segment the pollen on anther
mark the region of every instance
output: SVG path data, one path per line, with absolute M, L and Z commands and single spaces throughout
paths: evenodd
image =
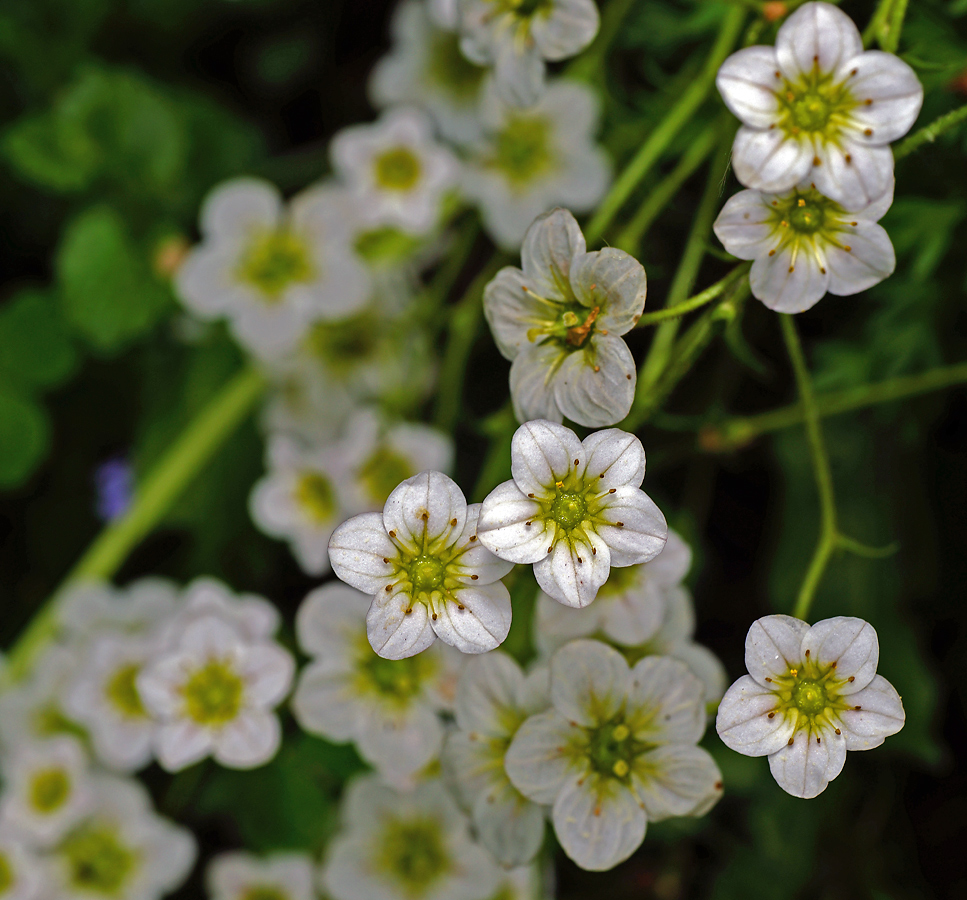
M 846 154 L 844 158 L 846 165 L 850 165 L 852 161 L 852 157 L 850 154 Z
M 862 707 L 860 706 L 855 706 L 854 709 L 854 711 L 861 711 Z
M 436 621 L 438 617 L 436 613 L 433 613 L 431 616 L 432 620 L 435 621 Z
M 768 716 L 766 716 L 770 719 L 774 718 L 775 714 L 774 710 L 773 712 L 768 713 Z
M 594 547 L 592 547 L 592 554 L 593 556 L 596 555 L 596 548 Z
M 794 737 L 790 737 L 787 742 L 787 746 L 792 746 L 794 743 Z
M 825 268 L 821 267 L 820 268 L 821 274 L 827 274 L 827 270 Z
M 471 577 L 471 580 L 478 580 L 479 576 L 477 574 L 473 574 L 469 577 Z
M 771 683 L 772 681 L 773 680 L 769 677 L 765 677 L 765 681 Z
M 813 167 L 820 166 L 822 161 L 818 156 L 814 156 L 813 161 Z M 800 200 L 800 205 L 805 205 L 804 201 Z
M 852 249 L 850 245 L 844 245 L 843 247 L 844 251 L 849 252 L 851 252 L 851 248 Z
M 574 463 L 575 467 L 579 466 L 579 460 L 575 458 Z
M 392 588 L 392 585 L 387 585 L 385 588 L 385 592 L 391 592 Z
M 855 680 L 855 676 L 850 676 L 848 679 L 849 682 L 854 682 Z
M 615 523 L 617 527 L 624 527 L 624 523 L 620 521 L 619 521 Z
M 583 564 L 583 558 L 579 557 L 577 559 L 578 564 Z
M 794 266 L 790 266 L 788 270 L 790 272 L 788 273 L 793 273 L 795 271 L 795 267 Z
M 461 604 L 458 604 L 458 610 L 463 611 L 465 610 L 465 606 Z
M 775 255 L 776 251 L 775 249 L 771 249 L 768 254 L 770 257 L 774 255 Z
M 869 137 L 873 136 L 873 129 L 869 128 L 865 128 L 867 129 L 864 129 L 864 135 L 868 136 Z
M 838 728 L 836 728 L 835 731 L 836 734 L 839 735 L 841 734 L 841 730 Z
M 805 650 L 805 655 L 807 658 L 809 657 L 811 653 L 810 649 L 806 649 L 808 650 Z
M 532 499 L 535 498 L 535 494 L 533 493 L 528 493 L 527 497 Z
M 599 373 L 600 371 L 600 367 L 599 365 L 595 365 L 593 366 L 593 370 L 595 373 Z
M 457 518 L 451 518 L 450 523 L 451 527 L 455 527 L 457 524 Z
M 469 540 L 472 542 L 477 540 L 477 535 L 475 534 L 470 536 Z
M 390 562 L 389 558 L 384 557 L 383 560 L 383 562 L 387 564 Z
M 412 607 L 408 607 L 410 608 L 405 609 L 404 614 L 406 615 L 410 615 L 412 612 Z

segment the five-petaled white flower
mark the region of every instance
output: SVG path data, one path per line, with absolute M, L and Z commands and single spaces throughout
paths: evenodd
M 864 51 L 862 38 L 852 19 L 829 3 L 811 2 L 796 10 L 778 30 L 775 47 L 753 46 L 729 56 L 718 72 L 717 85 L 726 105 L 743 123 L 734 142 L 732 163 L 737 179 L 747 187 L 772 193 L 785 192 L 805 181 L 847 209 L 858 209 L 882 196 L 892 181 L 894 161 L 889 144 L 906 134 L 916 119 L 923 101 L 923 89 L 912 69 L 898 57 L 881 51 Z
M 375 654 L 367 639 L 366 610 L 369 597 L 345 585 L 333 583 L 312 591 L 301 604 L 296 622 L 299 645 L 314 661 L 302 671 L 291 706 L 301 727 L 336 742 L 353 741 L 363 759 L 370 763 L 388 783 L 401 788 L 410 787 L 415 776 L 438 757 L 443 744 L 444 728 L 438 713 L 453 710 L 453 686 L 457 679 L 462 655 L 439 643 L 417 655 L 397 660 L 384 659 Z
M 19 837 L 7 833 L 0 836 L 0 896 L 5 900 L 40 900 L 49 895 L 46 889 L 44 874 L 44 862 L 41 856 L 27 846 Z
M 750 273 L 752 293 L 768 307 L 782 313 L 798 313 L 810 308 L 828 292 L 841 296 L 856 294 L 891 276 L 896 264 L 894 249 L 886 231 L 878 222 L 893 203 L 892 182 L 885 193 L 861 209 L 853 211 L 824 196 L 811 184 L 802 184 L 787 193 L 775 195 L 752 190 L 743 191 L 730 198 L 714 223 L 714 231 L 726 250 L 741 259 L 755 260 Z
M 461 802 L 470 814 L 479 839 L 503 866 L 520 866 L 531 861 L 540 849 L 544 834 L 544 809 L 521 794 L 508 780 L 503 763 L 507 748 L 522 722 L 530 716 L 548 708 L 548 669 L 541 665 L 526 675 L 511 657 L 498 650 L 468 661 L 457 684 L 455 711 L 457 727 L 448 737 L 443 756 L 444 769 Z
M 246 852 L 229 852 L 217 856 L 209 863 L 205 875 L 206 884 L 211 900 L 315 900 L 315 868 L 312 858 L 307 854 L 293 853 L 278 853 L 262 858 Z
M 742 677 L 728 689 L 720 704 L 716 724 L 719 736 L 728 747 L 747 756 L 768 756 L 771 772 L 782 789 L 795 796 L 809 799 L 821 793 L 843 768 L 847 751 L 872 749 L 903 727 L 905 715 L 899 695 L 887 680 L 876 674 L 879 653 L 876 632 L 865 620 L 852 617 L 839 617 L 823 620 L 810 627 L 806 622 L 784 615 L 770 615 L 754 622 L 746 638 L 746 666 L 750 674 Z
M 512 361 L 510 385 L 515 414 L 520 422 L 538 418 L 559 421 L 564 417 L 591 428 L 611 425 L 623 419 L 631 410 L 636 384 L 636 365 L 621 336 L 632 328 L 645 309 L 646 273 L 641 264 L 625 252 L 611 247 L 587 253 L 584 237 L 571 212 L 557 208 L 537 218 L 527 231 L 521 252 L 522 270 L 511 265 L 500 270 L 484 291 L 484 310 L 501 353 Z
M 483 502 L 477 529 L 480 542 L 499 557 L 514 563 L 533 563 L 536 581 L 547 594 L 567 606 L 584 607 L 593 601 L 600 587 L 607 581 L 612 566 L 622 567 L 647 562 L 662 552 L 667 536 L 666 520 L 654 502 L 640 489 L 645 470 L 645 454 L 638 437 L 615 428 L 593 433 L 582 442 L 572 430 L 552 422 L 537 419 L 518 427 L 512 441 L 512 479 L 496 487 Z
M 480 504 L 468 505 L 459 487 L 446 475 L 431 470 L 403 481 L 390 495 L 381 513 L 366 513 L 354 517 L 336 528 L 329 545 L 330 560 L 335 574 L 344 582 L 374 597 L 367 618 L 368 637 L 374 650 L 386 659 L 398 659 L 424 651 L 437 637 L 467 653 L 481 653 L 495 648 L 506 638 L 511 622 L 510 594 L 500 580 L 513 566 L 495 556 L 478 541 L 477 526 Z
M 525 111 L 502 104 L 492 89 L 484 88 L 479 114 L 485 136 L 466 147 L 468 156 L 461 182 L 463 194 L 478 204 L 485 229 L 497 244 L 509 251 L 519 247 L 527 229 L 535 218 L 555 206 L 565 206 L 577 213 L 590 212 L 604 194 L 610 181 L 610 162 L 604 150 L 593 141 L 598 126 L 600 103 L 594 91 L 582 83 L 563 79 L 550 85 L 539 104 Z
M 673 816 L 704 814 L 721 796 L 721 775 L 710 755 L 696 745 L 706 727 L 702 685 L 680 661 L 664 657 L 647 657 L 630 669 L 621 654 L 601 642 L 581 640 L 568 644 L 552 657 L 550 692 L 552 709 L 526 719 L 514 737 L 504 762 L 512 784 L 537 803 L 553 804 L 552 817 L 556 834 L 565 852 L 581 867 L 592 870 L 607 870 L 630 856 L 643 840 L 647 823 Z
M 589 45 L 598 32 L 599 14 L 594 0 L 458 0 L 461 49 L 468 59 L 481 65 L 493 65 L 496 86 L 504 102 L 517 106 L 530 106 L 539 101 L 544 90 L 545 60 L 558 61 L 575 55 Z
M 334 168 L 349 186 L 363 221 L 372 226 L 388 226 L 419 234 L 426 233 L 437 224 L 444 195 L 456 185 L 458 162 L 448 149 L 434 140 L 431 122 L 424 113 L 412 108 L 393 108 L 374 124 L 353 126 L 342 130 L 333 139 L 330 150 Z

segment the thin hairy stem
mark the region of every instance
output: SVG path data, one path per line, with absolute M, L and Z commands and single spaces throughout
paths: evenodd
M 920 129 L 896 146 L 894 150 L 894 159 L 899 160 L 911 154 L 927 143 L 933 143 L 941 135 L 967 121 L 967 105 L 964 105 L 938 118 L 931 124 Z
M 745 262 L 737 266 L 728 274 L 718 282 L 696 295 L 676 305 L 651 313 L 643 314 L 636 323 L 636 327 L 642 327 L 660 323 L 667 320 L 678 318 L 704 306 L 725 294 L 733 285 L 747 274 L 751 267 L 751 262 Z
M 868 46 L 875 40 L 879 45 L 881 49 L 890 53 L 896 53 L 898 47 L 903 24 L 908 5 L 908 0 L 881 0 L 863 35 L 864 46 Z

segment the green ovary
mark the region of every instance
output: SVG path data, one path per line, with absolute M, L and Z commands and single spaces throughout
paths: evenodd
M 554 160 L 551 145 L 551 127 L 547 120 L 537 116 L 513 115 L 497 136 L 491 165 L 505 175 L 508 180 L 518 186 L 526 186 L 554 166 Z
M 306 242 L 287 230 L 264 232 L 257 236 L 248 248 L 239 271 L 239 279 L 256 287 L 266 302 L 272 304 L 280 301 L 283 294 L 292 284 L 309 282 L 315 275 Z
M 428 80 L 447 91 L 450 95 L 461 101 L 469 101 L 476 98 L 487 69 L 472 63 L 463 55 L 459 48 L 459 37 L 455 32 L 434 31 L 429 49 L 427 67 Z
M 312 472 L 305 472 L 299 477 L 295 490 L 295 497 L 298 504 L 308 515 L 314 521 L 321 524 L 327 523 L 335 514 L 337 506 L 335 490 L 330 480 L 318 473 Z
M 397 191 L 407 191 L 413 189 L 420 179 L 421 173 L 420 159 L 409 149 L 401 146 L 387 150 L 377 156 L 374 161 L 375 179 L 378 186 L 386 190 Z
M 588 742 L 585 752 L 593 770 L 603 776 L 625 780 L 629 775 L 635 760 L 644 750 L 644 746 L 634 739 L 629 728 L 621 716 L 596 728 L 588 730 Z
M 137 677 L 142 668 L 139 664 L 133 663 L 122 666 L 116 671 L 107 682 L 105 686 L 105 695 L 113 708 L 127 718 L 145 718 L 147 713 L 142 703 L 136 682 Z
M 792 700 L 797 709 L 804 715 L 811 718 L 822 712 L 827 706 L 827 692 L 823 683 L 819 681 L 803 680 L 797 679 L 792 691 Z
M 49 814 L 61 807 L 70 795 L 72 786 L 70 776 L 61 768 L 51 768 L 37 771 L 31 779 L 29 793 L 31 807 L 41 813 Z
M 358 476 L 370 500 L 378 506 L 382 506 L 392 491 L 402 482 L 414 474 L 413 464 L 407 458 L 389 448 L 382 447 L 362 463 Z
M 836 140 L 849 113 L 857 104 L 845 84 L 834 84 L 832 74 L 821 74 L 815 66 L 811 73 L 804 75 L 795 83 L 787 82 L 777 95 L 782 113 L 780 124 L 784 131 L 793 135 L 803 133 L 826 140 Z
M 227 661 L 213 659 L 192 673 L 182 689 L 186 714 L 192 720 L 202 726 L 220 726 L 235 719 L 241 707 L 244 688 L 243 681 Z
M 559 491 L 550 508 L 548 515 L 565 531 L 569 532 L 584 522 L 588 513 L 586 498 L 580 493 L 564 491 Z
M 16 879 L 14 871 L 6 854 L 0 853 L 0 897 L 16 885 Z
M 410 578 L 415 594 L 424 593 L 430 593 L 442 587 L 446 577 L 446 567 L 441 561 L 434 557 L 425 554 L 414 559 L 407 567 Z
M 79 891 L 109 897 L 121 895 L 139 862 L 139 856 L 136 851 L 122 843 L 116 830 L 105 825 L 88 825 L 80 828 L 67 837 L 60 849 L 67 862 L 71 885 Z
M 415 897 L 426 895 L 429 889 L 450 871 L 452 864 L 440 823 L 432 819 L 391 819 L 385 826 L 379 841 L 380 851 L 377 859 L 378 867 L 400 883 L 406 896 Z

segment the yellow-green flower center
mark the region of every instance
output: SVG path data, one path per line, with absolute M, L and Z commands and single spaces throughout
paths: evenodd
M 377 860 L 378 867 L 400 884 L 404 897 L 423 897 L 453 868 L 453 861 L 450 857 L 441 825 L 438 821 L 428 818 L 390 819 L 384 826 L 379 842 L 380 851 Z
M 112 706 L 126 718 L 144 718 L 148 716 L 143 704 L 136 683 L 137 677 L 141 670 L 141 666 L 136 663 L 130 663 L 122 666 L 115 671 L 105 684 L 105 695 Z
M 76 830 L 66 838 L 60 848 L 67 862 L 71 885 L 80 892 L 109 897 L 120 896 L 140 861 L 138 852 L 122 842 L 116 830 L 101 824 L 89 824 Z
M 629 777 L 636 758 L 644 751 L 645 745 L 635 740 L 628 725 L 624 721 L 623 716 L 619 716 L 607 723 L 588 730 L 588 742 L 585 752 L 593 770 L 603 776 L 625 780 Z
M 498 170 L 516 187 L 525 188 L 537 178 L 551 169 L 555 163 L 551 140 L 552 131 L 550 122 L 540 116 L 512 114 L 496 138 L 494 150 L 490 165 Z
M 430 43 L 426 68 L 428 80 L 461 102 L 467 102 L 476 98 L 487 69 L 470 62 L 459 49 L 459 38 L 456 33 L 439 30 L 434 30 Z
M 412 561 L 408 567 L 410 579 L 415 593 L 430 593 L 442 587 L 446 577 L 446 566 L 437 558 L 427 555 L 421 555 Z
M 239 900 L 290 900 L 291 894 L 274 885 L 252 885 L 244 889 L 239 896 Z
M 247 249 L 239 270 L 240 279 L 256 288 L 267 303 L 273 304 L 280 301 L 285 291 L 294 284 L 311 281 L 315 274 L 308 247 L 302 238 L 288 230 L 265 231 L 257 235 Z
M 386 190 L 403 192 L 413 189 L 420 179 L 421 173 L 421 164 L 419 159 L 409 147 L 399 146 L 385 151 L 376 156 L 374 161 L 375 179 L 378 186 Z
M 16 879 L 14 871 L 6 854 L 0 852 L 0 897 L 16 885 Z
M 358 476 L 369 498 L 375 506 L 383 505 L 391 492 L 403 481 L 414 474 L 413 466 L 409 459 L 388 447 L 380 447 L 361 464 Z
M 320 524 L 324 524 L 330 521 L 337 511 L 337 503 L 335 489 L 330 480 L 318 472 L 303 472 L 298 479 L 295 490 L 295 497 L 298 504 L 312 520 Z
M 792 691 L 792 700 L 797 709 L 806 716 L 812 717 L 823 711 L 827 705 L 827 692 L 822 682 L 803 679 L 797 679 Z
M 69 774 L 61 768 L 53 767 L 42 769 L 34 773 L 30 781 L 29 794 L 29 801 L 32 808 L 41 813 L 49 814 L 61 807 L 70 796 L 72 784 Z
M 815 188 L 810 187 L 804 190 L 795 189 L 782 197 L 772 201 L 772 228 L 778 243 L 770 253 L 772 255 L 789 245 L 792 249 L 792 263 L 794 267 L 801 246 L 807 248 L 833 246 L 839 247 L 848 251 L 850 247 L 845 226 L 856 224 L 841 206 L 818 192 Z
M 569 532 L 585 521 L 588 509 L 585 497 L 580 493 L 568 491 L 559 491 L 551 505 L 549 515 L 562 529 Z
M 803 134 L 826 141 L 836 142 L 851 111 L 858 105 L 845 83 L 834 82 L 832 73 L 821 73 L 816 65 L 811 72 L 803 75 L 795 82 L 786 81 L 781 89 L 777 91 L 781 114 L 779 126 L 788 134 L 795 136 Z
M 213 727 L 221 726 L 235 719 L 240 711 L 244 690 L 244 683 L 228 660 L 211 659 L 203 666 L 192 673 L 182 689 L 186 715 L 199 725 Z
M 391 660 L 376 656 L 364 635 L 357 648 L 357 683 L 360 691 L 376 695 L 391 705 L 406 706 L 421 693 L 426 684 L 436 675 L 438 667 L 437 661 L 432 655 L 420 654 L 398 660 Z

